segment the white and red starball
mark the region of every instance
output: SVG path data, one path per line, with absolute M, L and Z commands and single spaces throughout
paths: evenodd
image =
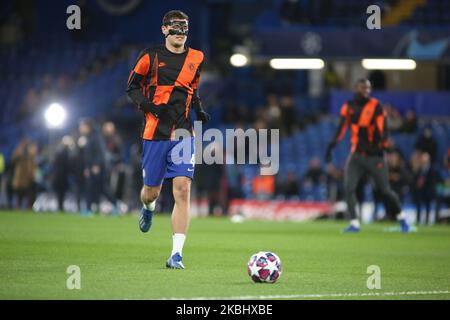
M 260 251 L 250 257 L 248 264 L 248 273 L 251 278 L 254 282 L 274 283 L 278 280 L 281 275 L 282 271 L 282 266 L 280 258 L 274 253 L 264 251 Z

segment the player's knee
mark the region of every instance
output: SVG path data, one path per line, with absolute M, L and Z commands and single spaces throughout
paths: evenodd
M 189 184 L 185 183 L 187 184 L 180 184 L 174 185 L 173 190 L 174 197 L 176 201 L 182 201 L 187 202 L 189 198 L 190 192 L 190 188 Z
M 144 187 L 142 190 L 141 195 L 141 201 L 145 204 L 150 204 L 158 198 L 160 191 L 159 189 L 153 188 L 148 188 Z

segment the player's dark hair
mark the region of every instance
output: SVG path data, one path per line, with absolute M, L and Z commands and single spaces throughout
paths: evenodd
M 171 22 L 170 21 L 174 19 L 187 20 L 189 21 L 189 19 L 188 15 L 183 12 L 179 10 L 171 10 L 164 15 L 163 20 L 163 25 L 167 25 Z
M 366 78 L 360 78 L 355 82 L 355 86 L 363 83 L 370 82 L 370 80 Z

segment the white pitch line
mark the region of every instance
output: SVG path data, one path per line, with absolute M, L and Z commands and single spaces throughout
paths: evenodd
M 251 296 L 241 296 L 219 297 L 202 297 L 180 298 L 163 298 L 160 300 L 244 300 L 285 299 L 328 298 L 353 297 L 381 297 L 404 296 L 427 295 L 443 295 L 450 294 L 450 291 L 447 290 L 443 291 L 415 291 L 393 292 L 378 292 L 356 293 L 341 293 L 319 294 L 306 294 L 284 295 Z

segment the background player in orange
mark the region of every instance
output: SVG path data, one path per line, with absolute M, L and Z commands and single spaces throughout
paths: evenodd
M 355 86 L 355 94 L 353 99 L 347 102 L 342 106 L 340 114 L 340 121 L 338 130 L 333 140 L 329 143 L 326 154 L 327 163 L 331 161 L 331 154 L 332 150 L 336 145 L 345 135 L 347 127 L 350 127 L 351 135 L 351 153 L 347 161 L 345 172 L 344 182 L 345 196 L 352 223 L 343 232 L 360 232 L 360 223 L 357 217 L 356 210 L 356 190 L 359 180 L 365 175 L 369 175 L 372 179 L 380 193 L 385 198 L 386 208 L 396 215 L 400 223 L 402 232 L 409 232 L 409 226 L 404 216 L 401 212 L 401 204 L 398 197 L 389 185 L 388 176 L 388 169 L 384 154 L 388 140 L 388 135 L 386 123 L 386 115 L 381 105 L 378 100 L 370 96 L 371 90 L 371 83 L 366 79 L 359 79 Z
M 143 143 L 142 165 L 144 184 L 141 193 L 141 199 L 143 206 L 139 220 L 139 226 L 142 232 L 148 232 L 151 226 L 156 201 L 160 193 L 162 184 L 164 179 L 173 179 L 173 192 L 175 203 L 172 214 L 173 244 L 172 252 L 166 264 L 167 268 L 185 269 L 182 260 L 182 253 L 189 222 L 191 182 L 194 174 L 194 147 L 193 128 L 190 115 L 192 106 L 198 119 L 205 123 L 211 118 L 202 108 L 197 88 L 200 80 L 200 72 L 204 57 L 202 52 L 185 46 L 189 28 L 189 17 L 184 13 L 175 9 L 165 14 L 161 28 L 166 44 L 146 49 L 141 53 L 129 78 L 127 92 L 131 99 L 145 115 L 145 125 L 142 137 Z M 177 156 L 171 151 L 182 144 L 183 150 L 190 150 L 188 157 L 189 161 L 178 161 Z M 176 129 L 185 129 L 190 133 L 190 137 L 175 141 L 175 133 Z

